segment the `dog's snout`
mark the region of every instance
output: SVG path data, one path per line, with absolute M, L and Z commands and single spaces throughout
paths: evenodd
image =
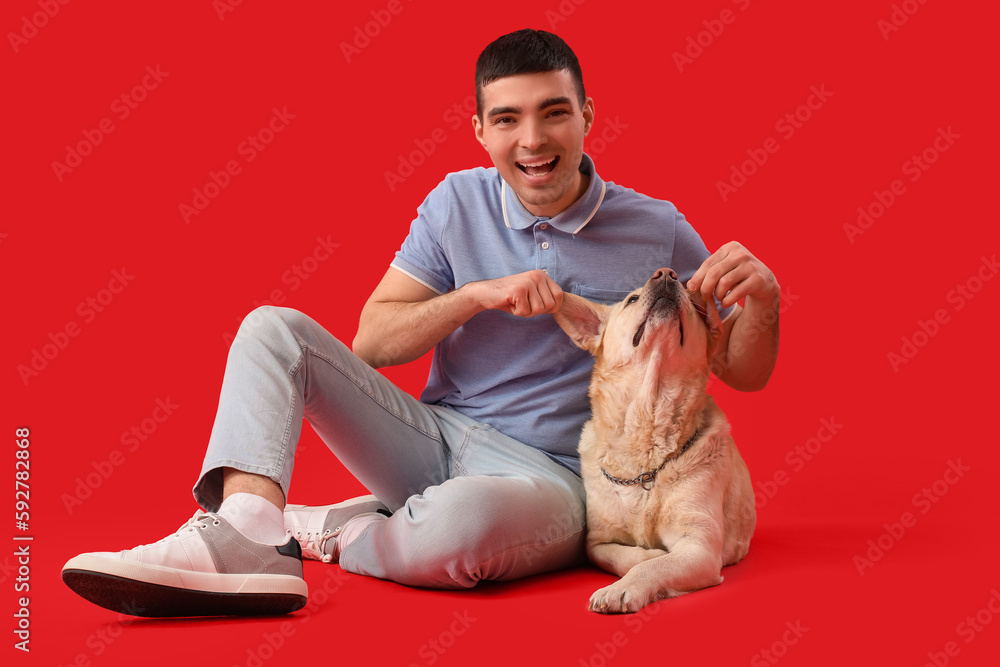
M 678 280 L 678 275 L 670 268 L 664 267 L 659 269 L 654 273 L 652 277 L 654 280 L 667 279 Z

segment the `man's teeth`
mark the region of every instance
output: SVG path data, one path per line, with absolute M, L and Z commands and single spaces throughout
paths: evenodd
M 546 173 L 555 167 L 554 165 L 558 158 L 555 157 L 543 162 L 531 163 L 524 163 L 518 162 L 516 163 L 519 169 L 526 173 L 531 174 Z

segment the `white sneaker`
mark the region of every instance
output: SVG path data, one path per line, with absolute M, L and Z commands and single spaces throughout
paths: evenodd
M 163 617 L 280 614 L 303 608 L 307 599 L 307 587 L 302 574 L 301 547 L 290 536 L 284 544 L 277 546 L 261 544 L 243 536 L 223 518 L 214 513 L 199 511 L 176 532 L 155 543 L 116 553 L 106 552 L 85 553 L 70 559 L 62 569 L 62 580 L 75 592 L 91 602 L 108 609 L 138 616 Z
M 392 512 L 372 494 L 352 499 L 336 504 L 322 506 L 288 505 L 284 508 L 285 527 L 300 544 L 303 557 L 328 563 L 336 562 L 339 554 L 336 539 L 349 519 L 362 515 L 378 513 L 390 517 Z

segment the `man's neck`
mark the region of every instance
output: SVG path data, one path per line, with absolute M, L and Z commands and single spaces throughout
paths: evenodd
M 537 206 L 527 203 L 518 197 L 519 200 L 526 210 L 533 215 L 540 217 L 552 218 L 564 211 L 584 195 L 589 187 L 591 175 L 582 171 L 577 171 L 578 179 L 576 185 L 568 191 L 566 196 L 559 201 L 547 205 Z

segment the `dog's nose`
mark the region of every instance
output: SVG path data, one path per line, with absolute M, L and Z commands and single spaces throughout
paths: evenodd
M 678 275 L 670 268 L 664 267 L 659 269 L 653 274 L 652 278 L 655 280 L 664 279 L 665 276 L 669 276 L 669 279 L 678 280 Z

